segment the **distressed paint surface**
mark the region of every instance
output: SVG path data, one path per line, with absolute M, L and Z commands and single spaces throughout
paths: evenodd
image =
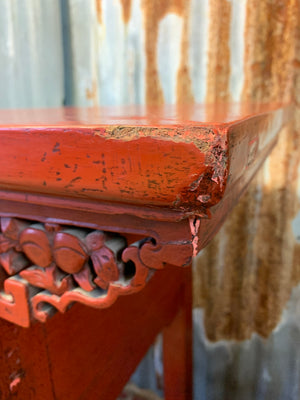
M 86 121 L 80 119 L 81 109 L 55 109 L 20 113 L 8 112 L 0 113 L 0 167 L 3 171 L 0 181 L 0 189 L 28 192 L 60 196 L 66 195 L 76 199 L 83 198 L 135 205 L 163 207 L 188 213 L 187 216 L 211 217 L 210 208 L 218 204 L 224 196 L 225 201 L 212 211 L 213 217 L 203 221 L 200 226 L 199 236 L 202 247 L 206 244 L 247 185 L 255 172 L 275 144 L 276 136 L 290 114 L 290 107 L 278 108 L 274 106 L 253 107 L 244 105 L 240 110 L 236 107 L 228 108 L 219 114 L 216 106 L 214 118 L 205 121 L 206 107 L 192 106 L 178 110 L 173 107 L 158 109 L 144 110 L 139 107 L 119 108 L 119 114 L 111 118 L 109 109 L 86 109 Z M 214 227 L 208 235 L 204 228 L 212 223 Z M 82 144 L 79 151 L 73 145 L 78 142 Z M 29 146 L 32 150 L 30 154 L 25 151 Z
M 14 52 L 21 37 L 21 29 L 28 33 L 30 25 L 25 22 L 37 3 L 32 1 L 21 6 L 15 2 L 1 1 L 1 23 L 2 33 L 0 37 L 1 89 L 0 107 L 21 107 L 37 105 L 61 105 L 63 97 L 61 56 L 57 52 L 64 42 L 65 103 L 77 105 L 140 103 L 158 104 L 164 101 L 178 102 L 226 100 L 277 101 L 294 99 L 298 108 L 295 119 L 283 134 L 280 142 L 261 173 L 255 180 L 216 238 L 195 263 L 194 280 L 195 306 L 204 308 L 204 313 L 194 319 L 204 319 L 204 333 L 211 340 L 249 340 L 236 347 L 236 357 L 243 354 L 242 345 L 249 345 L 256 357 L 267 347 L 268 351 L 258 362 L 261 366 L 274 356 L 284 344 L 287 365 L 293 365 L 294 382 L 300 381 L 300 367 L 293 350 L 299 328 L 291 318 L 285 320 L 280 341 L 273 338 L 284 311 L 291 315 L 292 311 L 286 308 L 293 289 L 299 285 L 300 247 L 297 237 L 300 190 L 299 175 L 300 84 L 299 67 L 300 63 L 299 46 L 299 2 L 295 0 L 266 1 L 250 0 L 238 2 L 234 0 L 142 1 L 69 0 L 61 10 L 64 27 L 63 41 L 59 29 L 54 28 L 59 20 L 60 10 L 55 11 L 57 17 L 50 27 L 44 23 L 33 32 L 33 38 L 47 31 L 46 40 L 51 42 L 42 55 L 32 41 L 22 41 L 21 52 Z M 227 370 L 237 388 L 242 388 L 245 382 L 231 363 L 221 367 L 221 376 L 213 371 L 212 379 L 219 382 L 219 386 L 210 389 L 210 397 L 216 399 L 229 390 Z M 271 391 L 272 382 L 285 382 L 285 376 L 279 372 L 271 380 L 265 379 L 260 392 L 254 389 L 251 393 L 259 398 L 268 392 L 270 400 L 277 397 Z M 163 28 L 165 38 L 176 37 L 175 53 L 168 61 L 168 51 L 159 51 L 160 32 Z M 36 74 L 38 62 L 42 57 L 45 61 L 44 69 L 47 73 L 46 90 Z M 12 14 L 18 8 L 26 11 L 19 18 L 25 23 L 17 29 Z M 223 350 L 217 346 L 214 354 L 207 351 L 209 364 L 222 357 Z M 270 338 L 267 344 L 256 345 L 255 332 Z M 163 25 L 170 16 L 181 21 L 180 35 L 174 22 Z M 296 288 L 292 304 L 299 305 L 300 297 Z M 240 392 L 232 390 L 229 398 L 239 398 Z M 159 68 L 164 68 L 164 76 L 173 77 L 163 81 Z M 257 380 L 256 372 L 251 369 L 248 375 Z M 173 44 L 163 43 L 164 49 L 174 48 Z M 286 397 L 284 390 L 279 392 L 277 399 Z M 38 104 L 32 100 L 32 93 L 37 93 Z M 31 51 L 34 56 L 29 64 L 27 56 Z M 56 2 L 48 2 L 46 7 L 56 7 Z M 243 367 L 248 363 L 241 361 Z

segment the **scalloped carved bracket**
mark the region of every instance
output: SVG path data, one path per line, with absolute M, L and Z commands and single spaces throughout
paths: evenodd
M 30 326 L 30 320 L 34 319 L 44 322 L 57 310 L 63 313 L 75 302 L 81 303 L 95 308 L 105 308 L 114 303 L 119 296 L 133 293 L 142 289 L 146 284 L 155 270 L 163 268 L 166 263 L 179 266 L 190 265 L 192 253 L 192 243 L 158 243 L 152 238 L 146 238 L 128 246 L 125 237 L 119 234 L 54 224 L 38 223 L 14 218 L 0 217 L 0 289 L 0 317 L 22 326 Z

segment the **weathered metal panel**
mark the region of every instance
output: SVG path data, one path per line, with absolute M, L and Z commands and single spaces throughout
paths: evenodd
M 145 93 L 145 60 L 143 22 L 140 0 L 135 0 L 127 6 L 125 2 L 107 0 L 99 1 L 73 0 L 66 0 L 63 5 L 62 10 L 65 26 L 65 34 L 66 38 L 65 45 L 66 50 L 65 55 L 68 68 L 66 72 L 67 86 L 67 104 L 85 106 L 90 105 L 112 105 L 144 103 Z
M 194 285 L 196 306 L 200 307 L 195 321 L 198 325 L 198 349 L 202 349 L 201 354 L 197 354 L 198 361 L 205 364 L 205 372 L 198 371 L 199 380 L 204 384 L 197 388 L 200 398 L 267 399 L 299 398 L 300 366 L 298 345 L 300 339 L 299 318 L 300 248 L 296 233 L 299 229 L 299 143 L 299 108 L 294 119 L 282 133 L 279 142 L 265 165 L 215 239 L 201 254 L 195 264 Z M 294 1 L 267 2 L 248 0 L 246 5 L 244 42 L 243 69 L 244 84 L 239 96 L 231 92 L 233 98 L 251 101 L 289 101 L 298 96 L 299 86 L 299 37 L 296 32 L 299 15 L 298 3 Z M 231 49 L 231 59 L 237 56 Z M 231 75 L 231 89 L 233 80 Z
M 63 60 L 60 9 L 58 0 L 47 0 L 42 2 L 38 0 L 16 1 L 0 0 L 0 108 L 50 107 L 62 105 L 64 96 L 63 85 Z

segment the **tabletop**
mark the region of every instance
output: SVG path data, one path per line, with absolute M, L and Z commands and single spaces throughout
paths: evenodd
M 22 326 L 29 326 L 32 318 L 45 322 L 57 310 L 65 312 L 75 301 L 98 309 L 110 307 L 119 296 L 134 293 L 143 289 L 155 271 L 163 268 L 168 264 L 174 267 L 190 266 L 192 259 L 213 237 L 277 141 L 278 134 L 291 115 L 291 107 L 280 105 L 218 105 L 205 106 L 197 105 L 183 107 L 167 106 L 160 108 L 131 107 L 115 108 L 68 108 L 41 110 L 0 111 L 0 273 L 0 279 L 5 291 L 0 296 L 0 316 Z

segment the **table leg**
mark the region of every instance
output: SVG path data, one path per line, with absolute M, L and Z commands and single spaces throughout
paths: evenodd
M 166 327 L 163 332 L 163 348 L 164 370 L 164 386 L 165 400 L 191 400 L 193 391 L 192 378 L 192 291 L 191 266 L 186 271 L 186 278 L 182 290 L 182 304 L 171 324 Z

